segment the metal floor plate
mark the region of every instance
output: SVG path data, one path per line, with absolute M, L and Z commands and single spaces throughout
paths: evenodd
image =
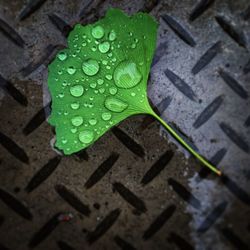
M 250 235 L 249 212 L 250 198 L 249 189 L 250 169 L 250 104 L 249 100 L 250 88 L 250 5 L 248 0 L 232 1 L 201 0 L 103 1 L 72 1 L 60 0 L 8 1 L 0 0 L 0 106 L 1 112 L 0 135 L 1 146 L 0 155 L 1 172 L 0 181 L 0 249 L 99 249 L 186 249 L 249 249 Z M 168 121 L 194 147 L 222 170 L 224 175 L 220 178 L 209 172 L 192 158 L 186 158 L 187 153 L 173 142 L 157 122 L 145 116 L 131 117 L 110 131 L 86 151 L 67 157 L 63 156 L 53 148 L 54 132 L 46 121 L 50 111 L 50 99 L 47 89 L 47 66 L 59 49 L 66 47 L 66 36 L 77 22 L 85 24 L 98 20 L 111 7 L 120 8 L 130 14 L 140 11 L 147 11 L 159 21 L 158 44 L 148 84 L 149 98 L 164 120 Z

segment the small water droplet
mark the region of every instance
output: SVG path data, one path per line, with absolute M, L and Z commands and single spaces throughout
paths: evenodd
M 102 53 L 107 53 L 109 51 L 110 47 L 110 43 L 106 41 L 101 43 L 98 45 L 99 52 L 100 51 Z
M 109 90 L 110 94 L 115 95 L 117 92 L 117 88 L 115 87 L 110 87 Z
M 111 113 L 107 112 L 104 112 L 104 114 L 103 112 L 101 116 L 104 121 L 110 120 L 112 116 Z
M 71 103 L 70 106 L 72 109 L 78 109 L 80 105 L 78 102 L 73 102 L 75 103 Z
M 89 60 L 84 61 L 82 65 L 83 72 L 87 75 L 90 76 L 96 75 L 98 73 L 99 69 L 99 65 L 97 61 L 92 59 L 87 59 Z
M 82 45 L 84 47 L 88 44 L 85 42 L 83 42 Z
M 67 68 L 67 72 L 71 75 L 73 75 L 76 71 L 76 69 L 72 66 L 70 66 Z
M 108 63 L 108 61 L 106 60 L 102 60 L 102 64 L 105 65 L 109 64 Z
M 72 128 L 71 131 L 72 133 L 76 133 L 77 131 L 77 129 L 76 128 Z
M 142 75 L 137 67 L 137 65 L 133 62 L 127 60 L 122 62 L 116 67 L 116 68 L 114 72 L 114 80 L 117 87 L 124 88 L 131 88 L 135 86 L 141 81 L 142 77 Z
M 70 90 L 71 95 L 75 96 L 73 97 L 78 97 L 82 96 L 82 95 L 84 91 L 84 90 L 83 86 L 79 85 L 75 85 L 71 87 Z
M 77 127 L 81 125 L 82 125 L 83 121 L 83 118 L 80 116 L 76 116 L 72 118 L 71 121 L 72 124 Z
M 64 97 L 64 93 L 62 93 L 58 94 L 59 97 L 62 98 Z
M 83 130 L 85 131 L 81 131 L 79 134 L 79 140 L 84 143 L 89 143 L 93 141 L 94 137 L 94 132 L 89 130 Z
M 134 34 L 131 32 L 129 32 L 129 36 L 132 36 Z
M 91 82 L 93 83 L 90 83 L 90 87 L 92 88 L 96 88 L 97 84 L 95 82 Z
M 110 74 L 106 75 L 105 77 L 107 80 L 111 80 L 112 79 L 112 75 L 108 75 Z
M 90 49 L 95 52 L 97 49 L 97 48 L 98 47 L 94 46 Z
M 102 85 L 104 82 L 104 80 L 102 79 L 98 79 L 97 81 L 98 85 Z
M 128 106 L 128 104 L 121 100 L 113 97 L 107 97 L 105 100 L 105 107 L 111 111 L 116 112 L 121 112 L 125 110 Z
M 103 94 L 105 92 L 105 88 L 99 88 L 98 92 L 99 90 L 99 93 Z
M 132 49 L 136 48 L 136 44 L 134 42 L 131 46 L 131 48 L 134 48 Z
M 66 52 L 62 52 L 64 51 L 60 52 L 59 52 L 57 56 L 59 60 L 63 61 L 67 59 L 67 55 Z
M 111 30 L 108 36 L 108 37 L 110 41 L 114 41 L 116 38 L 116 34 L 114 30 Z
M 137 93 L 132 92 L 131 95 L 132 96 L 134 97 L 136 94 Z
M 103 37 L 104 35 L 104 28 L 103 30 L 102 26 L 98 25 L 99 26 L 94 26 L 96 27 L 92 28 L 92 32 L 91 33 L 94 38 L 99 39 Z
M 97 119 L 96 118 L 92 118 L 89 120 L 89 124 L 92 125 L 96 125 L 97 123 Z
M 63 138 L 62 141 L 63 144 L 66 144 L 67 143 L 67 139 Z

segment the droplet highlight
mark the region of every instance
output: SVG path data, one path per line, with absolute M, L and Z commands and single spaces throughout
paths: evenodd
M 125 110 L 128 106 L 128 104 L 121 100 L 114 97 L 107 97 L 105 100 L 105 104 L 104 104 L 107 109 L 111 111 L 120 113 L 121 112 Z
M 97 74 L 99 70 L 99 65 L 97 61 L 92 59 L 87 59 L 89 60 L 84 61 L 82 65 L 82 69 L 85 74 L 89 76 L 92 76 Z

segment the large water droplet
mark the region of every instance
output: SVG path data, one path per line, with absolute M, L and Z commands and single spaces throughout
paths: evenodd
M 128 104 L 119 99 L 112 97 L 107 97 L 105 100 L 105 107 L 111 111 L 116 112 L 121 112 L 125 110 L 128 106 Z
M 109 51 L 110 47 L 110 43 L 106 41 L 101 43 L 98 45 L 99 52 L 100 51 L 102 53 L 107 53 Z
M 73 97 L 78 97 L 82 96 L 82 95 L 84 91 L 84 90 L 83 86 L 79 85 L 75 85 L 71 87 L 70 90 L 71 95 L 75 96 Z
M 93 141 L 94 137 L 94 132 L 89 130 L 86 130 L 79 133 L 79 140 L 84 143 L 89 143 Z
M 93 37 L 97 39 L 99 39 L 103 37 L 104 35 L 104 29 L 99 25 L 97 26 L 96 26 L 92 29 L 92 33 L 91 31 Z
M 104 121 L 110 120 L 112 116 L 111 113 L 107 112 L 104 112 L 104 114 L 103 112 L 101 116 Z
M 59 60 L 63 61 L 66 60 L 67 56 L 66 52 L 62 52 L 64 51 L 60 52 L 59 52 L 57 56 Z
M 142 77 L 142 75 L 134 62 L 128 61 L 123 61 L 117 66 L 114 72 L 114 80 L 116 85 L 121 88 L 131 88 L 135 86 L 141 81 Z
M 83 121 L 83 118 L 80 116 L 76 116 L 72 118 L 71 121 L 71 122 L 73 125 L 78 127 L 78 126 L 82 125 Z
M 92 125 L 96 125 L 97 123 L 97 119 L 96 118 L 92 118 L 89 120 L 89 124 Z
M 97 61 L 92 59 L 87 59 L 89 60 L 84 61 L 82 65 L 82 69 L 85 74 L 89 76 L 92 76 L 98 73 L 99 69 L 99 65 Z
M 76 71 L 76 69 L 72 66 L 71 66 L 67 68 L 67 72 L 71 75 L 73 75 Z
M 108 37 L 110 41 L 114 41 L 116 38 L 116 34 L 114 30 L 111 30 L 108 36 Z

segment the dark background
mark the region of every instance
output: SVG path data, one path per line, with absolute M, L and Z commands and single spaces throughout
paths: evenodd
M 0 135 L 1 146 L 0 151 L 0 249 L 27 249 L 31 247 L 38 249 L 211 249 L 250 249 L 250 198 L 249 194 L 250 164 L 250 104 L 249 100 L 250 86 L 250 25 L 250 4 L 247 0 L 231 1 L 192 0 L 174 1 L 123 1 L 75 1 L 57 0 L 10 1 L 0 0 L 0 108 L 1 112 Z M 66 37 L 75 23 L 85 24 L 99 20 L 109 7 L 118 7 L 131 14 L 141 11 L 148 12 L 159 21 L 158 44 L 148 85 L 149 98 L 164 120 L 168 121 L 194 147 L 222 170 L 225 175 L 218 177 L 208 171 L 169 138 L 157 122 L 145 116 L 131 117 L 107 133 L 91 147 L 77 154 L 65 157 L 53 148 L 54 140 L 53 130 L 46 121 L 50 111 L 50 99 L 47 88 L 47 66 L 59 50 L 66 46 Z

